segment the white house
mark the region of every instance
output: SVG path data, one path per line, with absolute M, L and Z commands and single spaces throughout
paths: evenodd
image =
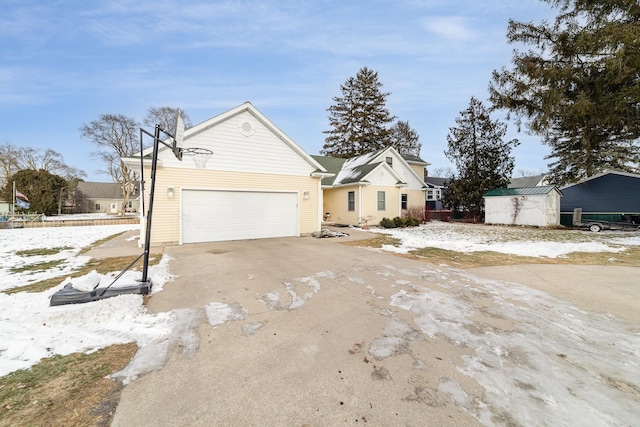
M 491 190 L 484 195 L 485 203 L 485 223 L 490 224 L 525 225 L 545 227 L 560 224 L 560 199 L 562 194 L 556 186 L 536 186 L 534 187 L 504 188 Z
M 184 132 L 184 157 L 180 162 L 164 144 L 159 148 L 151 239 L 151 245 L 175 244 L 296 236 L 305 235 L 320 230 L 322 218 L 322 202 L 321 179 L 328 175 L 325 169 L 251 104 L 248 102 L 190 128 Z M 142 153 L 146 180 L 150 175 L 150 149 Z M 140 172 L 140 156 L 124 159 L 128 166 Z M 208 150 L 206 157 L 199 157 L 188 149 Z M 146 185 L 144 207 L 148 204 L 150 188 Z M 141 242 L 147 222 L 141 221 Z

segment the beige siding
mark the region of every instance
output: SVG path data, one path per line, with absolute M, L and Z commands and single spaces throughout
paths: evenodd
M 410 166 L 418 176 L 423 177 L 424 177 L 424 165 L 410 164 Z
M 180 198 L 182 189 L 234 189 L 243 190 L 294 191 L 299 193 L 299 214 L 300 234 L 304 235 L 319 230 L 318 201 L 318 179 L 312 177 L 249 173 L 227 172 L 169 168 L 163 167 L 158 169 L 154 201 L 153 220 L 151 240 L 151 245 L 168 244 L 175 244 L 180 242 L 180 213 L 181 202 Z M 172 199 L 167 197 L 167 188 L 173 188 L 174 195 Z M 148 202 L 149 188 L 145 188 L 145 207 Z M 304 198 L 305 190 L 309 192 L 308 200 Z M 150 174 L 147 169 L 144 174 Z
M 324 213 L 328 212 L 331 214 L 330 221 L 352 225 L 360 225 L 360 218 L 372 218 L 368 221 L 368 225 L 377 224 L 385 217 L 392 218 L 397 216 L 401 216 L 400 201 L 400 195 L 401 191 L 409 194 L 409 206 L 415 199 L 419 205 L 420 197 L 424 197 L 422 191 L 402 191 L 400 188 L 392 186 L 382 186 L 370 185 L 372 186 L 348 187 L 343 187 L 324 190 Z M 385 191 L 386 210 L 382 211 L 378 211 L 377 196 L 378 191 Z M 355 211 L 348 211 L 348 191 L 355 191 Z M 424 205 L 423 198 L 420 206 Z
M 408 194 L 408 207 L 418 207 L 425 208 L 425 192 L 422 190 L 408 190 L 404 187 L 400 192 L 404 194 Z
M 331 189 L 325 189 L 323 193 L 324 203 L 323 210 L 323 214 L 330 213 L 329 221 L 351 225 L 358 225 L 359 221 L 360 201 L 358 196 L 361 187 L 353 186 L 349 186 L 347 187 L 343 187 Z M 355 211 L 348 211 L 348 191 L 354 191 L 355 195 Z
M 368 186 L 363 188 L 363 207 L 362 216 L 366 217 L 370 216 L 374 218 L 368 224 L 378 224 L 384 217 L 393 218 L 397 216 L 401 216 L 400 201 L 400 193 L 401 189 L 396 187 L 382 186 Z M 385 210 L 382 211 L 378 210 L 377 197 L 377 191 L 385 191 Z

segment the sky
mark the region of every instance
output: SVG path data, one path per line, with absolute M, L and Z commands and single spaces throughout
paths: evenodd
M 0 143 L 59 151 L 68 165 L 85 170 L 89 181 L 111 181 L 109 176 L 97 173 L 105 167 L 92 157 L 93 146 L 80 135 L 79 128 L 105 114 L 122 114 L 141 122 L 152 105 L 182 108 L 196 124 L 249 101 L 309 154 L 320 154 L 329 125 L 327 111 L 335 97 L 341 95 L 339 86 L 365 66 L 377 72 L 384 92 L 389 92 L 386 103 L 391 114 L 408 123 L 420 135 L 421 157 L 430 164 L 430 173 L 453 166 L 445 156 L 447 133 L 472 96 L 486 102 L 492 70 L 509 66 L 514 46 L 506 44 L 506 30 L 509 19 L 538 22 L 556 15 L 547 3 L 537 0 L 472 0 L 270 1 L 248 0 L 218 1 L 118 0 L 97 2 L 0 0 Z M 548 149 L 537 137 L 517 132 L 512 124 L 506 138 L 517 138 L 522 142 L 513 152 L 516 161 L 513 175 L 536 174 L 546 170 Z
M 480 399 L 469 394 L 452 377 L 438 383 L 437 389 L 485 425 L 494 425 L 497 414 L 519 425 L 631 425 L 638 419 L 637 403 L 633 389 L 640 384 L 637 356 L 640 346 L 636 325 L 615 316 L 581 310 L 546 293 L 512 283 L 481 278 L 457 269 L 421 264 L 412 269 L 380 265 L 380 281 L 364 281 L 360 265 L 346 271 L 323 271 L 279 283 L 257 282 L 271 291 L 254 297 L 269 310 L 279 310 L 279 317 L 307 308 L 306 303 L 338 283 L 367 298 L 375 298 L 388 305 L 389 312 L 408 311 L 414 316 L 410 323 L 401 316 L 388 314 L 388 324 L 370 344 L 367 352 L 378 361 L 406 352 L 413 340 L 442 338 L 465 347 L 465 356 L 452 362 L 462 374 L 474 378 L 484 389 Z M 218 328 L 241 326 L 243 337 L 263 333 L 264 311 L 252 312 L 239 302 L 216 300 L 217 294 L 197 308 L 180 308 L 155 314 L 146 308 L 141 295 L 123 295 L 89 303 L 49 307 L 49 297 L 68 283 L 80 288 L 97 280 L 105 287 L 118 272 L 103 275 L 93 272 L 81 277 L 75 276 L 46 291 L 35 293 L 22 292 L 0 295 L 0 376 L 35 365 L 41 358 L 80 352 L 90 352 L 114 344 L 136 342 L 139 351 L 123 370 L 111 375 L 128 383 L 151 371 L 162 369 L 173 351 L 182 351 L 182 357 L 192 357 L 197 353 L 202 326 L 211 328 L 208 335 Z M 505 234 L 505 227 L 463 225 L 435 221 L 414 229 L 386 230 L 402 240 L 404 248 L 430 245 L 464 252 L 491 249 L 504 253 L 520 254 L 523 246 L 536 247 L 529 255 L 553 257 L 575 251 L 610 252 L 614 258 L 627 248 L 640 245 L 640 237 L 633 233 L 611 232 L 573 232 L 571 241 L 541 247 L 538 233 L 513 227 Z M 80 253 L 83 247 L 113 234 L 136 229 L 137 225 L 51 227 L 3 230 L 0 234 L 0 289 L 22 286 L 50 277 L 59 277 L 63 268 L 85 264 L 90 258 Z M 155 294 L 179 279 L 170 272 L 175 259 L 165 254 L 159 264 L 148 267 Z M 10 269 L 55 260 L 60 264 L 38 274 Z M 513 329 L 504 329 L 477 320 L 488 316 L 513 321 Z M 19 251 L 54 247 L 65 249 L 50 255 L 30 256 Z M 140 277 L 140 272 L 129 271 L 113 286 L 128 285 Z M 472 301 L 480 295 L 491 295 L 491 301 L 480 313 Z M 424 287 L 424 277 L 435 277 L 440 288 Z M 391 297 L 386 299 L 383 287 L 391 287 Z

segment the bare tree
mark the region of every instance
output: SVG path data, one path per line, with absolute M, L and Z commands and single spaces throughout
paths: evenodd
M 135 188 L 136 174 L 123 162 L 121 158 L 133 156 L 139 149 L 137 134 L 139 125 L 135 120 L 120 114 L 102 114 L 100 118 L 82 126 L 80 130 L 81 135 L 90 141 L 96 146 L 96 150 L 91 154 L 96 158 L 104 162 L 107 169 L 100 172 L 110 174 L 114 182 L 121 182 L 123 197 L 123 204 L 121 210 L 123 217 L 130 197 Z
M 166 106 L 160 107 L 150 107 L 143 122 L 145 126 L 153 127 L 157 124 L 159 124 L 163 130 L 171 134 L 175 133 L 177 113 L 180 111 L 186 128 L 192 127 L 192 123 L 187 113 L 180 109 Z
M 38 171 L 43 170 L 62 177 L 69 181 L 82 179 L 86 177 L 86 173 L 84 171 L 66 164 L 62 155 L 54 150 L 50 149 L 43 150 L 30 147 L 22 147 L 20 151 L 19 159 L 20 169 L 25 169 Z
M 20 169 L 20 164 L 19 160 L 20 156 L 20 148 L 8 142 L 4 142 L 6 143 L 0 145 L 0 185 L 4 185 L 1 183 Z

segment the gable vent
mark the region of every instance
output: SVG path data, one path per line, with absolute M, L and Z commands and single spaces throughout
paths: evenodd
M 250 136 L 254 134 L 255 130 L 251 123 L 247 121 L 245 121 L 239 126 L 239 130 L 242 135 L 246 136 Z

